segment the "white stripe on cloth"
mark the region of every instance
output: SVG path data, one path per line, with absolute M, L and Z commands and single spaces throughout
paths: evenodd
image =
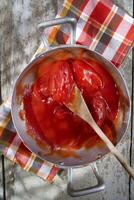
M 44 179 L 47 178 L 50 173 L 51 170 L 53 166 L 49 165 L 48 164 L 47 162 L 46 164 L 42 164 L 41 168 L 38 170 L 37 175 L 44 178 Z
M 128 43 L 126 44 L 131 45 L 131 41 L 128 40 L 128 39 L 121 35 L 116 32 L 115 32 L 113 36 L 112 35 L 112 39 L 115 39 L 115 42 L 117 40 L 121 42 L 122 43 L 124 39 L 125 41 L 124 42 L 125 44 Z
M 0 127 L 2 128 L 1 131 L 3 128 L 3 131 L 8 124 L 11 118 L 10 113 L 11 109 L 10 106 L 10 102 L 6 101 L 8 102 L 3 103 L 0 107 Z
M 16 132 L 16 130 L 13 124 L 12 120 L 11 119 L 6 127 L 7 130 L 14 132 Z
M 86 25 L 87 22 L 91 14 L 95 8 L 98 2 L 99 1 L 88 1 L 88 2 L 85 7 L 81 14 L 79 19 L 77 23 L 76 32 L 76 40 L 78 40 L 78 39 L 82 33 L 85 25 Z M 88 14 L 88 15 L 86 14 L 87 12 Z
M 112 60 L 113 58 L 116 54 L 120 46 L 125 38 L 126 34 L 127 36 L 128 31 L 132 25 L 131 23 L 130 25 L 131 21 L 130 23 L 126 23 L 125 18 L 126 20 L 126 16 L 125 14 L 121 23 L 118 27 L 116 31 L 113 35 L 113 36 L 108 45 L 104 51 L 102 55 L 107 58 L 107 59 Z M 116 36 L 119 36 L 118 33 L 122 35 L 122 39 Z
M 81 13 L 81 14 L 78 21 L 77 20 L 76 33 L 76 41 L 78 40 L 83 31 L 84 27 L 86 24 L 91 14 L 95 8 L 99 1 L 100 0 L 95 0 L 97 1 L 88 1 L 86 5 L 85 6 L 85 7 Z M 71 9 L 71 11 L 75 14 L 77 14 L 77 10 L 80 12 L 78 9 L 72 6 Z M 70 4 L 67 0 L 66 5 L 66 7 L 70 6 Z M 67 43 L 69 43 L 70 38 L 69 40 L 68 38 Z M 86 14 L 87 13 L 89 14 Z
M 88 1 L 86 5 L 85 6 L 85 7 L 82 12 L 80 16 L 80 18 L 86 21 L 88 20 L 91 14 L 97 5 L 99 1 L 100 0 L 95 0 L 97 1 Z M 79 24 L 79 21 L 78 22 Z
M 5 156 L 12 160 L 14 159 L 17 151 L 21 143 L 21 141 L 19 137 L 17 136 L 19 135 L 16 135 L 12 142 L 8 148 L 8 150 L 6 147 L 5 152 L 7 149 L 7 153 L 6 151 Z
M 93 50 L 94 50 L 97 45 L 99 42 L 101 37 L 106 30 L 109 24 L 117 11 L 118 8 L 114 5 L 113 5 L 108 15 L 102 25 L 101 25 L 100 29 L 94 38 L 93 37 L 92 43 L 91 43 L 89 48 Z
M 11 96 L 9 96 L 8 100 L 4 103 L 6 107 L 11 108 Z
M 127 14 L 125 12 L 124 18 L 126 21 L 132 25 L 134 23 L 134 19 Z
M 132 25 L 131 23 L 131 19 L 128 24 L 128 21 L 126 24 L 126 20 L 128 20 L 129 19 L 126 14 L 125 14 L 122 21 L 118 27 L 116 31 L 116 33 L 120 34 L 121 36 L 125 38 L 126 34 Z
M 8 116 L 11 110 L 11 108 L 9 102 L 7 102 L 3 103 L 0 107 L 0 125 L 4 119 Z
M 29 171 L 36 157 L 36 155 L 32 154 L 31 155 L 28 160 L 24 168 L 25 170 Z

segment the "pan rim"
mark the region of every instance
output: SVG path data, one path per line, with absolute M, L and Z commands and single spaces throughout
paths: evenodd
M 125 87 L 127 96 L 128 97 L 129 105 L 129 112 L 128 110 L 129 115 L 127 121 L 127 125 L 125 129 L 123 134 L 115 146 L 117 147 L 118 145 L 123 139 L 128 129 L 130 123 L 131 109 L 131 102 L 129 93 L 127 85 L 125 80 L 121 73 L 112 62 L 104 57 L 99 53 L 95 51 L 91 50 L 87 47 L 82 45 L 75 44 L 71 45 L 61 45 L 54 47 L 50 47 L 48 50 L 44 51 L 35 57 L 23 70 L 19 75 L 16 80 L 14 84 L 13 89 L 11 101 L 11 114 L 14 126 L 16 130 L 17 134 L 20 138 L 21 140 L 28 149 L 38 157 L 44 161 L 46 161 L 50 163 L 63 169 L 70 168 L 77 168 L 86 166 L 97 161 L 98 161 L 106 156 L 110 153 L 109 149 L 108 152 L 103 155 L 102 157 L 97 159 L 92 162 L 88 162 L 83 164 L 71 165 L 64 165 L 64 166 L 50 161 L 46 159 L 44 159 L 39 155 L 34 152 L 29 146 L 25 144 L 25 142 L 21 136 L 20 135 L 17 126 L 16 127 L 15 116 L 14 118 L 15 113 L 13 109 L 13 107 L 15 96 L 15 89 L 18 82 L 25 72 L 28 71 L 35 62 L 42 57 L 44 57 L 49 53 L 57 50 L 71 48 L 82 48 L 96 54 L 97 55 L 106 61 L 110 63 L 110 64 L 118 74 L 122 80 L 123 83 Z

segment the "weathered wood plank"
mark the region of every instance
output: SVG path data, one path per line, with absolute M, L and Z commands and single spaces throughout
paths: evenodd
M 1 43 L 0 50 L 0 58 L 2 89 L 2 95 L 3 99 L 7 98 L 12 89 L 12 86 L 18 74 L 26 65 L 35 51 L 39 43 L 39 36 L 36 29 L 37 24 L 48 19 L 54 18 L 57 10 L 57 5 L 62 3 L 64 0 L 56 1 L 48 0 L 44 1 L 32 0 L 16 0 L 12 1 L 4 0 L 0 0 L 0 22 L 1 26 L 0 39 Z M 17 165 L 13 165 L 10 161 L 6 161 L 6 173 L 7 195 L 8 199 L 16 200 L 23 199 L 27 200 L 32 199 L 43 199 L 47 200 L 54 199 L 72 199 L 66 193 L 66 176 L 62 178 L 56 177 L 54 184 L 49 184 L 34 175 L 31 174 L 24 171 Z M 112 200 L 128 200 L 129 196 L 129 181 L 127 173 L 122 168 L 118 162 L 110 154 L 97 163 L 97 165 L 101 174 L 104 178 L 106 185 L 105 191 L 97 194 L 93 194 L 89 196 L 77 198 L 77 199 Z M 76 187 L 85 187 L 94 184 L 94 178 L 90 172 L 90 168 L 89 166 L 83 169 L 77 169 L 74 176 Z M 132 66 L 131 63 L 132 58 L 130 54 L 123 65 L 122 72 L 128 84 L 130 93 L 132 88 L 131 81 Z M 123 154 L 129 161 L 130 135 L 130 126 L 128 132 L 122 140 L 118 147 Z M 126 9 L 132 15 L 132 0 L 125 0 L 121 1 L 117 0 L 115 2 Z M 131 190 L 133 198 L 134 200 L 134 185 Z M 134 163 L 134 156 L 133 161 Z
M 130 86 L 133 87 L 133 94 L 131 94 L 132 96 L 132 98 L 131 98 L 133 102 L 133 114 L 132 112 L 133 117 L 132 126 L 132 130 L 130 127 L 129 133 L 131 138 L 132 135 L 132 139 L 131 143 L 132 147 L 130 148 L 131 152 L 131 153 L 129 152 L 130 157 L 131 161 L 130 161 L 132 166 L 133 166 L 134 169 L 134 82 L 133 80 L 133 85 Z M 122 1 L 124 2 L 118 0 L 118 1 L 115 2 L 118 4 L 120 5 L 118 6 L 122 6 L 121 4 L 123 3 L 123 7 L 124 7 L 131 16 L 134 16 L 134 9 L 133 11 L 134 7 L 134 1 L 126 1 L 128 0 Z M 131 179 L 129 183 L 130 185 L 130 199 L 133 200 L 134 198 L 134 181 Z M 133 65 L 132 67 L 132 63 L 130 63 L 130 65 L 133 69 L 134 71 L 134 49 L 133 52 L 133 56 L 132 54 L 129 56 L 132 56 L 131 62 L 132 61 L 133 58 Z M 132 75 L 132 71 L 131 69 L 131 74 L 129 74 L 129 77 L 131 76 L 134 81 L 134 72 Z M 126 75 L 128 73 L 127 69 L 126 71 Z M 129 78 L 128 80 L 129 83 Z
M 133 79 L 133 111 L 132 109 L 133 113 L 132 112 L 133 115 L 133 120 L 132 125 L 133 123 L 132 132 L 132 141 L 131 156 L 131 164 L 133 167 L 134 169 L 134 48 L 133 51 L 133 55 L 132 53 L 133 57 L 133 67 L 132 65 L 133 69 L 133 75 L 132 73 Z M 131 185 L 130 191 L 131 195 L 131 199 L 133 200 L 134 198 L 134 182 L 132 179 L 130 183 Z
M 2 162 L 0 159 L 0 198 L 1 200 L 3 196 L 3 192 L 2 179 Z M 1 156 L 0 158 L 1 159 Z
M 16 1 L 1 0 L 0 3 L 0 60 L 1 80 L 2 96 L 3 100 L 7 99 L 12 90 L 12 87 L 16 78 L 18 75 L 30 60 L 32 56 L 36 50 L 39 44 L 39 35 L 37 32 L 37 24 L 45 20 L 49 19 L 54 18 L 56 11 L 56 6 L 54 1 L 50 0 L 45 1 L 41 0 L 40 2 L 37 0 L 32 1 L 28 0 L 25 1 L 21 0 L 20 1 L 14 0 Z M 9 161 L 5 159 L 6 171 L 6 177 L 7 195 L 7 199 L 14 198 L 14 193 L 17 192 L 14 187 L 14 178 L 16 166 L 15 166 Z M 0 195 L 2 200 L 2 185 L 0 185 Z M 22 169 L 18 167 L 20 170 L 20 175 L 22 170 Z M 25 171 L 25 176 L 29 175 Z M 41 179 L 37 178 L 40 183 Z
M 20 1 L 14 0 L 16 1 L 1 0 L 0 4 L 1 4 L 1 30 L 2 34 L 1 41 L 1 75 L 2 96 L 5 100 L 11 91 L 12 86 L 17 76 L 22 70 L 30 60 L 31 57 L 37 48 L 39 43 L 39 34 L 37 34 L 37 24 L 42 21 L 54 17 L 55 12 L 55 7 L 51 1 L 43 1 L 38 2 L 37 0 L 31 1 L 32 0 Z

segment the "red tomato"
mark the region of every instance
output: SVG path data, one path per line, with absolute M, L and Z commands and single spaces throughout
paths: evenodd
M 46 97 L 52 97 L 55 101 L 59 102 L 63 102 L 62 103 L 70 99 L 73 89 L 74 84 L 73 77 L 69 64 L 65 61 L 58 61 L 54 63 L 53 64 L 50 68 L 50 70 L 49 71 L 46 67 L 46 74 L 44 69 L 44 75 L 36 81 L 34 92 L 35 94 L 36 95 L 43 98 L 43 96 Z
M 110 135 L 110 139 L 113 140 L 112 134 L 114 130 L 113 127 L 114 120 L 116 116 L 118 111 L 119 95 L 118 89 L 114 81 L 109 73 L 104 69 L 102 65 L 94 61 L 86 60 L 76 60 L 70 59 L 65 61 L 65 60 L 50 62 L 49 63 L 43 62 L 39 64 L 39 68 L 37 80 L 30 89 L 26 88 L 23 100 L 27 128 L 30 133 L 32 132 L 33 135 L 37 140 L 44 141 L 51 146 L 52 153 L 58 152 L 62 157 L 72 156 L 72 151 L 82 148 L 90 148 L 98 143 L 100 139 L 99 138 L 88 124 L 79 117 L 70 111 L 63 104 L 71 101 L 73 96 L 74 80 L 82 93 L 88 107 L 90 110 L 95 121 L 108 136 Z M 64 153 L 65 151 L 69 154 Z
M 74 72 L 74 76 L 79 87 L 83 89 L 83 90 L 87 90 L 91 92 L 91 93 L 97 91 L 103 86 L 103 82 L 100 77 L 97 73 L 90 65 L 83 61 L 79 60 L 75 60 L 70 63 L 72 63 L 72 67 Z
M 106 109 L 107 105 L 105 101 L 102 96 L 96 95 L 95 97 L 94 95 L 90 101 L 91 107 L 91 112 L 96 122 L 99 126 L 103 126 L 102 125 L 105 120 L 106 116 L 106 111 L 107 113 Z

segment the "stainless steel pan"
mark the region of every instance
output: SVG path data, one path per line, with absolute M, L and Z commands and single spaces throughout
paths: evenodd
M 19 76 L 15 84 L 12 97 L 12 112 L 11 110 L 14 125 L 18 134 L 24 143 L 29 149 L 43 160 L 47 161 L 56 165 L 62 168 L 68 168 L 68 193 L 72 196 L 79 196 L 89 194 L 95 192 L 100 191 L 104 188 L 104 184 L 102 179 L 99 175 L 94 163 L 97 160 L 108 153 L 110 152 L 103 144 L 103 147 L 97 146 L 97 143 L 92 149 L 88 150 L 83 149 L 77 152 L 81 159 L 75 158 L 64 158 L 57 156 L 47 155 L 47 150 L 45 151 L 40 148 L 32 137 L 30 137 L 27 133 L 25 122 L 20 119 L 19 112 L 23 106 L 21 99 L 23 94 L 17 94 L 17 88 L 21 85 L 31 85 L 34 81 L 38 66 L 37 64 L 43 60 L 47 61 L 49 59 L 59 56 L 61 51 L 65 51 L 69 54 L 78 59 L 81 56 L 84 58 L 89 57 L 94 59 L 101 63 L 106 70 L 111 74 L 115 81 L 118 86 L 120 92 L 122 104 L 120 108 L 120 114 L 118 122 L 115 128 L 117 133 L 116 142 L 117 144 L 123 136 L 126 131 L 129 122 L 130 114 L 130 100 L 127 87 L 125 82 L 122 76 L 117 68 L 109 61 L 96 52 L 90 50 L 85 46 L 75 44 L 76 26 L 76 20 L 73 18 L 64 18 L 60 19 L 57 19 L 50 21 L 42 23 L 38 26 L 41 31 L 48 27 L 57 25 L 66 24 L 70 24 L 71 36 L 70 44 L 68 45 L 49 46 L 46 37 L 42 37 L 43 42 L 47 49 L 47 50 L 38 55 L 32 62 L 30 62 Z M 76 167 L 82 167 L 91 164 L 94 173 L 98 181 L 97 185 L 93 187 L 79 190 L 74 190 L 72 184 L 72 169 Z M 18 104 L 18 99 L 20 100 Z M 81 55 L 81 51 L 83 54 Z

